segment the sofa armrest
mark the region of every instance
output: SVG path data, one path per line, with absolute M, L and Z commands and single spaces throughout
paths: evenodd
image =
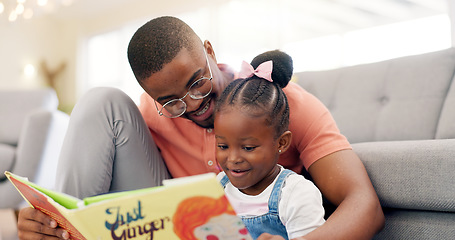
M 52 118 L 52 112 L 48 110 L 40 109 L 32 112 L 26 117 L 19 136 L 16 155 L 15 164 L 13 168 L 13 172 L 18 175 L 25 176 L 33 180 L 38 166 L 42 159 L 42 155 L 44 151 L 44 148 L 51 124 Z
M 58 161 L 58 157 L 70 117 L 66 114 L 57 110 L 52 111 L 41 109 L 32 112 L 27 117 L 23 125 L 19 138 L 14 166 L 11 171 L 16 174 L 27 177 L 32 181 L 47 188 L 53 188 L 55 183 L 56 169 Z M 16 206 L 22 202 L 22 198 L 9 181 L 0 182 L 0 208 Z M 13 194 L 16 196 L 11 196 Z
M 25 123 L 24 128 L 20 136 L 17 152 L 16 161 L 13 171 L 17 174 L 22 176 L 26 176 L 32 181 L 44 187 L 53 188 L 55 180 L 57 165 L 61 147 L 67 128 L 69 120 L 69 115 L 58 110 L 51 111 L 45 110 L 39 110 L 32 113 Z
M 43 152 L 41 161 L 36 170 L 36 174 L 33 181 L 41 186 L 53 189 L 55 186 L 55 180 L 56 178 L 58 161 L 60 153 L 64 138 L 66 134 L 69 122 L 69 115 L 61 111 L 56 110 L 52 112 L 52 119 L 46 139 Z
M 358 155 L 364 164 L 369 175 L 383 207 L 455 212 L 455 180 L 454 176 L 455 168 L 455 139 L 437 140 L 399 141 L 357 143 L 352 145 L 354 150 Z

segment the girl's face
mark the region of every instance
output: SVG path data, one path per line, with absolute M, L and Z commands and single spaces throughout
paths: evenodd
M 216 138 L 216 157 L 218 162 L 230 180 L 233 185 L 244 193 L 250 195 L 256 195 L 262 192 L 267 186 L 271 184 L 279 172 L 279 168 L 277 164 L 280 146 L 279 139 L 274 139 L 275 133 L 273 126 L 267 126 L 265 123 L 265 117 L 252 117 L 234 107 L 227 107 L 215 115 L 215 125 L 214 129 Z

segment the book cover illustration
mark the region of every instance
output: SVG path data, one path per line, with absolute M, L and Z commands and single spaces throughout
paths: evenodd
M 62 227 L 69 231 L 73 239 L 82 240 L 102 240 L 106 239 L 125 240 L 129 239 L 166 240 L 178 239 L 189 240 L 248 240 L 252 239 L 240 218 L 238 217 L 224 194 L 224 190 L 216 179 L 214 174 L 206 174 L 163 181 L 163 186 L 116 193 L 112 193 L 81 199 L 40 187 L 27 179 L 9 172 L 4 173 L 29 204 L 54 218 Z

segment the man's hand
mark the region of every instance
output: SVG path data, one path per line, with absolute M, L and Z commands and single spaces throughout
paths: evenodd
M 42 240 L 69 239 L 69 233 L 65 230 L 57 226 L 56 221 L 40 211 L 30 207 L 26 207 L 28 208 L 21 209 L 18 216 L 18 235 L 19 239 L 24 240 L 35 240 L 33 239 Z

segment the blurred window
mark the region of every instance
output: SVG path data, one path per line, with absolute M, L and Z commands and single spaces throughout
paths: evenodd
M 238 0 L 236 1 L 226 1 L 183 13 L 177 16 L 189 24 L 203 40 L 210 40 L 215 50 L 218 62 L 230 64 L 234 69 L 239 69 L 242 60 L 250 61 L 256 55 L 266 50 L 281 49 L 291 55 L 294 60 L 294 71 L 321 70 L 384 60 L 397 57 L 435 51 L 451 47 L 451 27 L 445 0 L 414 0 L 404 1 L 382 0 L 345 0 L 329 1 L 313 0 L 309 1 L 293 0 Z M 84 54 L 84 82 L 81 88 L 81 93 L 94 86 L 111 86 L 120 88 L 133 98 L 135 102 L 139 102 L 139 95 L 143 92 L 130 70 L 126 54 L 127 45 L 134 32 L 143 22 L 127 25 L 113 31 L 92 36 L 87 39 Z

